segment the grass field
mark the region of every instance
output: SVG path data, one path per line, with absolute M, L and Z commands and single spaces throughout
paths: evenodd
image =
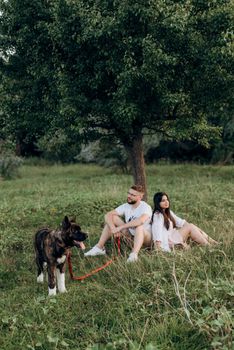
M 127 189 L 132 183 L 132 177 L 94 166 L 74 165 L 71 166 L 25 166 L 21 171 L 21 177 L 11 181 L 0 181 L 0 297 L 0 350 L 38 350 L 89 349 L 170 350 L 232 349 L 232 320 L 231 315 L 234 293 L 233 275 L 234 201 L 234 166 L 222 167 L 187 165 L 153 165 L 147 167 L 148 191 L 148 201 L 151 205 L 153 194 L 159 190 L 167 191 L 170 196 L 172 208 L 178 215 L 198 225 L 223 244 L 213 248 L 193 247 L 189 252 L 178 251 L 174 254 L 167 254 L 141 251 L 139 262 L 130 265 L 126 264 L 127 247 L 122 256 L 104 270 L 82 282 L 71 281 L 67 272 L 66 279 L 67 293 L 51 298 L 47 298 L 47 286 L 36 284 L 36 269 L 34 261 L 33 236 L 38 227 L 42 226 L 57 227 L 65 215 L 74 216 L 89 236 L 86 246 L 93 246 L 101 232 L 104 213 L 125 201 Z M 81 275 L 105 262 L 104 257 L 84 258 L 83 253 L 73 248 L 73 267 L 76 275 Z M 107 247 L 110 255 L 115 253 L 111 242 Z

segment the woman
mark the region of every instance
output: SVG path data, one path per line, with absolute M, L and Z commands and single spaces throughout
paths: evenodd
M 181 245 L 185 248 L 189 247 L 186 243 L 189 237 L 190 238 L 197 243 L 203 245 L 217 244 L 218 242 L 209 237 L 208 235 L 196 226 L 194 224 L 188 223 L 184 220 L 176 216 L 170 209 L 170 202 L 167 194 L 163 192 L 159 192 L 155 194 L 153 199 L 154 203 L 154 208 L 152 218 L 152 233 L 154 245 L 156 249 L 160 249 L 164 251 L 170 252 L 172 248 L 176 245 Z

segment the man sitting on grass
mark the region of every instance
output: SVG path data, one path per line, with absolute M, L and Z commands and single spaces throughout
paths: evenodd
M 90 250 L 83 255 L 88 256 L 106 255 L 106 252 L 104 246 L 106 242 L 112 235 L 116 236 L 120 234 L 126 237 L 133 237 L 133 248 L 126 262 L 133 262 L 137 261 L 139 251 L 142 246 L 150 247 L 152 242 L 151 235 L 151 227 L 150 223 L 152 215 L 152 209 L 147 203 L 141 200 L 144 194 L 143 186 L 139 185 L 132 185 L 127 194 L 127 202 L 121 205 L 115 209 L 109 212 L 105 216 L 105 225 L 98 243 Z M 123 222 L 122 216 L 125 220 Z

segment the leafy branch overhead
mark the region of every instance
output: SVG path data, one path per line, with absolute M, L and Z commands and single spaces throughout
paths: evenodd
M 210 139 L 210 133 L 208 120 L 225 102 L 230 101 L 230 96 L 225 96 L 225 88 L 230 82 L 230 74 L 228 70 L 228 47 L 225 33 L 231 20 L 228 8 L 219 4 L 211 6 L 186 2 L 179 4 L 173 1 L 169 6 L 164 0 L 153 5 L 147 1 L 144 5 L 116 2 L 110 5 L 90 2 L 80 2 L 72 5 L 72 13 L 78 15 L 73 17 L 77 24 L 69 42 L 74 51 L 69 50 L 69 57 L 65 56 L 62 76 L 69 96 L 73 95 L 71 102 L 71 109 L 85 119 L 83 123 L 87 129 L 96 127 L 114 131 L 124 141 L 141 133 L 143 128 L 147 128 L 162 132 L 174 127 L 180 124 L 180 135 L 185 138 L 194 135 L 194 129 L 186 127 L 193 118 L 199 124 L 203 135 Z M 61 35 L 56 45 L 58 52 L 62 52 Z M 58 19 L 57 31 L 61 28 L 63 19 Z M 74 75 L 78 78 L 74 89 Z M 62 42 L 69 40 L 65 35 Z
M 142 153 L 142 135 L 149 132 L 163 134 L 172 139 L 187 140 L 195 140 L 203 145 L 207 145 L 218 138 L 227 117 L 231 115 L 233 90 L 232 85 L 233 69 L 232 38 L 233 6 L 231 0 L 205 1 L 168 1 L 162 0 L 137 3 L 133 1 L 98 1 L 80 0 L 76 1 L 54 0 L 47 2 L 40 0 L 22 2 L 16 1 L 1 2 L 1 26 L 4 57 L 8 56 L 8 60 L 1 59 L 3 113 L 1 117 L 4 127 L 5 133 L 13 133 L 16 139 L 34 142 L 45 135 L 61 129 L 68 134 L 68 139 L 82 142 L 82 136 L 86 141 L 112 134 L 130 151 L 130 158 L 140 155 L 135 170 L 143 172 Z M 9 55 L 9 50 L 13 50 L 14 54 Z

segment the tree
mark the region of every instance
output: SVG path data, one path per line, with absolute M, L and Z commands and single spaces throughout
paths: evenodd
M 52 51 L 52 42 L 48 32 L 47 26 L 50 21 L 49 9 L 46 7 L 47 1 L 40 0 L 32 1 L 27 0 L 23 1 L 13 0 L 6 1 L 2 0 L 0 4 L 1 14 L 0 16 L 1 42 L 2 53 L 0 61 L 1 80 L 0 83 L 0 95 L 2 110 L 0 118 L 2 130 L 4 137 L 12 136 L 17 144 L 17 153 L 22 155 L 31 147 L 35 147 L 34 143 L 51 128 L 58 112 L 58 101 L 59 97 L 57 88 L 55 81 L 53 58 L 47 53 Z
M 36 53 L 36 49 L 40 36 L 37 26 L 37 23 L 41 14 L 37 15 L 33 15 L 36 11 L 35 3 L 29 4 L 29 2 L 21 3 L 17 1 L 3 2 L 1 4 L 1 34 L 2 32 L 1 41 L 4 53 L 1 63 L 2 78 L 1 81 L 1 97 L 3 104 L 2 125 L 6 135 L 13 135 L 17 142 L 19 153 L 24 141 L 31 142 L 40 129 L 38 120 L 43 115 L 41 102 L 42 98 L 42 75 L 37 76 L 39 69 L 39 63 L 37 72 L 31 70 L 30 64 L 33 60 L 37 61 Z
M 27 110 L 24 96 L 20 96 L 20 117 L 28 126 L 37 96 L 42 92 L 42 104 L 39 104 L 38 116 L 42 121 L 37 125 L 47 125 L 40 133 L 50 132 L 58 127 L 72 135 L 82 135 L 86 141 L 108 136 L 122 143 L 129 154 L 132 165 L 134 181 L 146 185 L 143 151 L 143 134 L 160 133 L 171 139 L 195 139 L 206 146 L 210 140 L 219 134 L 220 129 L 211 125 L 215 119 L 220 120 L 230 111 L 232 68 L 231 30 L 231 0 L 194 1 L 190 0 L 148 0 L 136 2 L 131 0 L 53 0 L 49 2 L 41 0 L 28 1 L 22 6 L 20 0 L 10 0 L 3 5 L 8 9 L 3 11 L 5 38 L 10 41 L 15 53 L 10 60 L 18 59 L 25 62 L 26 78 L 30 72 L 29 81 L 34 87 L 42 78 L 46 80 L 35 95 L 29 94 L 33 90 L 30 84 L 27 94 L 31 102 L 31 107 Z M 19 96 L 19 90 L 16 86 L 16 95 Z M 17 81 L 22 83 L 20 76 Z M 13 96 L 8 89 L 8 95 Z M 13 106 L 12 100 L 9 105 Z
M 119 140 L 129 153 L 132 164 L 134 181 L 146 185 L 142 141 L 144 132 L 162 133 L 173 139 L 195 139 L 206 145 L 209 140 L 218 135 L 219 129 L 209 125 L 209 119 L 215 114 L 221 116 L 223 106 L 229 103 L 230 95 L 226 92 L 231 80 L 229 69 L 231 65 L 230 44 L 228 33 L 231 24 L 230 1 L 139 1 L 65 1 L 61 0 L 53 6 L 54 19 L 50 27 L 50 34 L 53 38 L 55 52 L 61 65 L 60 78 L 63 89 L 61 95 L 67 110 L 72 111 L 76 116 L 75 120 L 82 123 L 87 138 L 108 134 Z
M 2 137 L 12 137 L 16 142 L 18 155 L 28 155 L 40 151 L 50 158 L 64 162 L 72 161 L 81 148 L 81 142 L 79 129 L 73 130 L 73 122 L 67 114 L 64 118 L 59 109 L 64 110 L 64 102 L 59 95 L 63 84 L 59 84 L 60 64 L 53 55 L 53 38 L 49 34 L 48 29 L 52 20 L 50 4 L 47 0 L 28 0 L 22 1 L 16 0 L 2 1 L 0 3 L 1 13 L 0 17 L 1 41 L 0 70 L 1 74 L 0 89 L 0 99 L 2 103 L 2 111 L 0 118 Z

